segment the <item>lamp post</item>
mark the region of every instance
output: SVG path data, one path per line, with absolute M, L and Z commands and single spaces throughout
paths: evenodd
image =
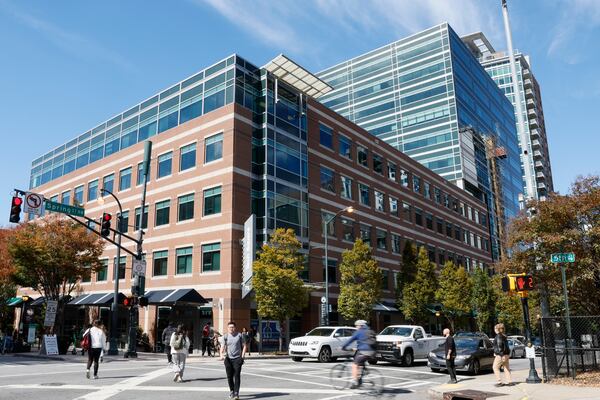
M 99 192 L 108 194 L 114 198 L 119 208 L 119 214 L 117 220 L 117 232 L 118 230 L 117 244 L 116 263 L 114 263 L 113 273 L 114 287 L 113 302 L 111 306 L 111 316 L 110 337 L 108 355 L 118 355 L 118 341 L 117 334 L 118 312 L 119 275 L 121 240 L 121 228 L 122 213 L 123 213 L 121 204 L 118 198 L 109 190 L 102 188 Z M 105 203 L 102 195 L 97 202 L 102 205 Z
M 328 225 L 339 215 L 344 212 L 353 213 L 354 209 L 351 205 L 340 210 L 332 217 L 325 221 L 324 226 L 324 245 L 325 267 L 325 312 L 324 319 L 325 325 L 329 325 L 329 285 L 328 262 Z

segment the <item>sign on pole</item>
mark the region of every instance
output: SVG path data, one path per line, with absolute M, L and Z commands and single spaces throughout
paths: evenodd
M 243 255 L 242 278 L 242 283 L 241 288 L 242 294 L 242 298 L 244 298 L 251 292 L 252 288 L 251 282 L 253 273 L 253 263 L 255 259 L 256 247 L 256 217 L 254 213 L 244 222 L 244 236 L 242 241 Z
M 30 192 L 26 192 L 24 204 L 23 209 L 24 213 L 30 213 L 40 216 L 42 213 L 42 207 L 44 203 L 44 197 L 39 194 Z
M 58 305 L 58 301 L 52 300 L 48 300 L 47 303 L 45 318 L 44 322 L 44 326 L 49 327 L 50 327 L 54 326 L 57 310 Z
M 132 267 L 133 275 L 136 276 L 136 275 L 145 277 L 146 267 L 146 261 L 142 260 L 139 260 L 134 258 L 133 261 Z
M 84 208 L 64 204 L 55 202 L 48 200 L 44 201 L 45 206 L 45 210 L 53 212 L 57 212 L 82 217 L 84 216 L 85 212 Z
M 574 263 L 575 261 L 575 255 L 572 251 L 568 253 L 555 253 L 551 254 L 551 262 L 554 263 Z

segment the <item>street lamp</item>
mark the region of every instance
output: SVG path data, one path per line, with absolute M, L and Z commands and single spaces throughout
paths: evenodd
M 329 285 L 328 262 L 328 225 L 339 215 L 344 212 L 353 213 L 354 209 L 351 205 L 340 210 L 334 215 L 324 222 L 324 245 L 325 267 L 325 312 L 324 319 L 325 325 L 329 325 Z
M 99 190 L 101 194 L 106 193 L 113 197 L 116 201 L 119 208 L 119 214 L 117 220 L 117 230 L 118 234 L 117 241 L 116 263 L 114 263 L 113 269 L 114 289 L 113 302 L 111 306 L 111 316 L 110 337 L 108 355 L 118 355 L 118 340 L 117 335 L 118 313 L 119 275 L 121 240 L 121 221 L 123 212 L 121 204 L 118 198 L 109 190 L 103 188 Z M 104 203 L 104 199 L 102 195 L 98 199 L 98 204 L 103 205 Z

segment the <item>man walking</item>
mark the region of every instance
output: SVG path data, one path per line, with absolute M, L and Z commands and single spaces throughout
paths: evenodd
M 164 351 L 167 355 L 168 364 L 171 365 L 173 364 L 172 359 L 172 355 L 171 351 L 170 340 L 173 334 L 176 330 L 173 321 L 169 321 L 168 326 L 163 330 L 162 335 L 162 342 L 164 346 Z
M 239 395 L 241 368 L 244 362 L 244 357 L 247 350 L 247 346 L 243 339 L 241 334 L 236 331 L 236 326 L 235 322 L 231 321 L 228 324 L 228 332 L 222 336 L 222 342 L 220 352 L 220 360 L 224 359 L 224 363 L 226 371 L 230 393 L 229 399 L 234 400 L 239 400 Z
M 207 322 L 203 328 L 202 333 L 202 356 L 204 356 L 207 350 L 208 351 L 208 355 L 210 358 L 211 354 L 211 347 L 209 342 L 210 338 L 211 329 L 210 322 Z
M 443 330 L 443 334 L 446 338 L 445 343 L 445 360 L 447 368 L 451 378 L 448 384 L 454 384 L 458 383 L 456 376 L 455 357 L 456 359 L 456 347 L 454 339 L 451 335 L 450 329 L 446 328 Z
M 84 334 L 89 336 L 90 347 L 88 351 L 88 359 L 86 373 L 86 377 L 90 380 L 90 369 L 93 362 L 94 365 L 94 374 L 93 378 L 98 379 L 99 360 L 101 353 L 106 345 L 106 337 L 103 330 L 101 328 L 101 320 L 95 320 L 92 327 L 87 330 Z

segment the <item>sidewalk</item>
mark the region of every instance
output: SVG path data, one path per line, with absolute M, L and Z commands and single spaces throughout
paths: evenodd
M 512 371 L 513 382 L 517 383 L 513 386 L 494 387 L 496 380 L 494 375 L 491 373 L 479 376 L 471 376 L 459 375 L 459 384 L 447 384 L 433 387 L 429 389 L 428 395 L 430 400 L 444 400 L 444 393 L 460 391 L 480 392 L 481 397 L 477 397 L 473 396 L 469 397 L 465 396 L 459 398 L 487 399 L 491 399 L 496 397 L 508 400 L 583 400 L 600 399 L 600 389 L 592 387 L 586 388 L 542 383 L 538 384 L 527 384 L 525 381 L 528 375 L 528 369 Z

